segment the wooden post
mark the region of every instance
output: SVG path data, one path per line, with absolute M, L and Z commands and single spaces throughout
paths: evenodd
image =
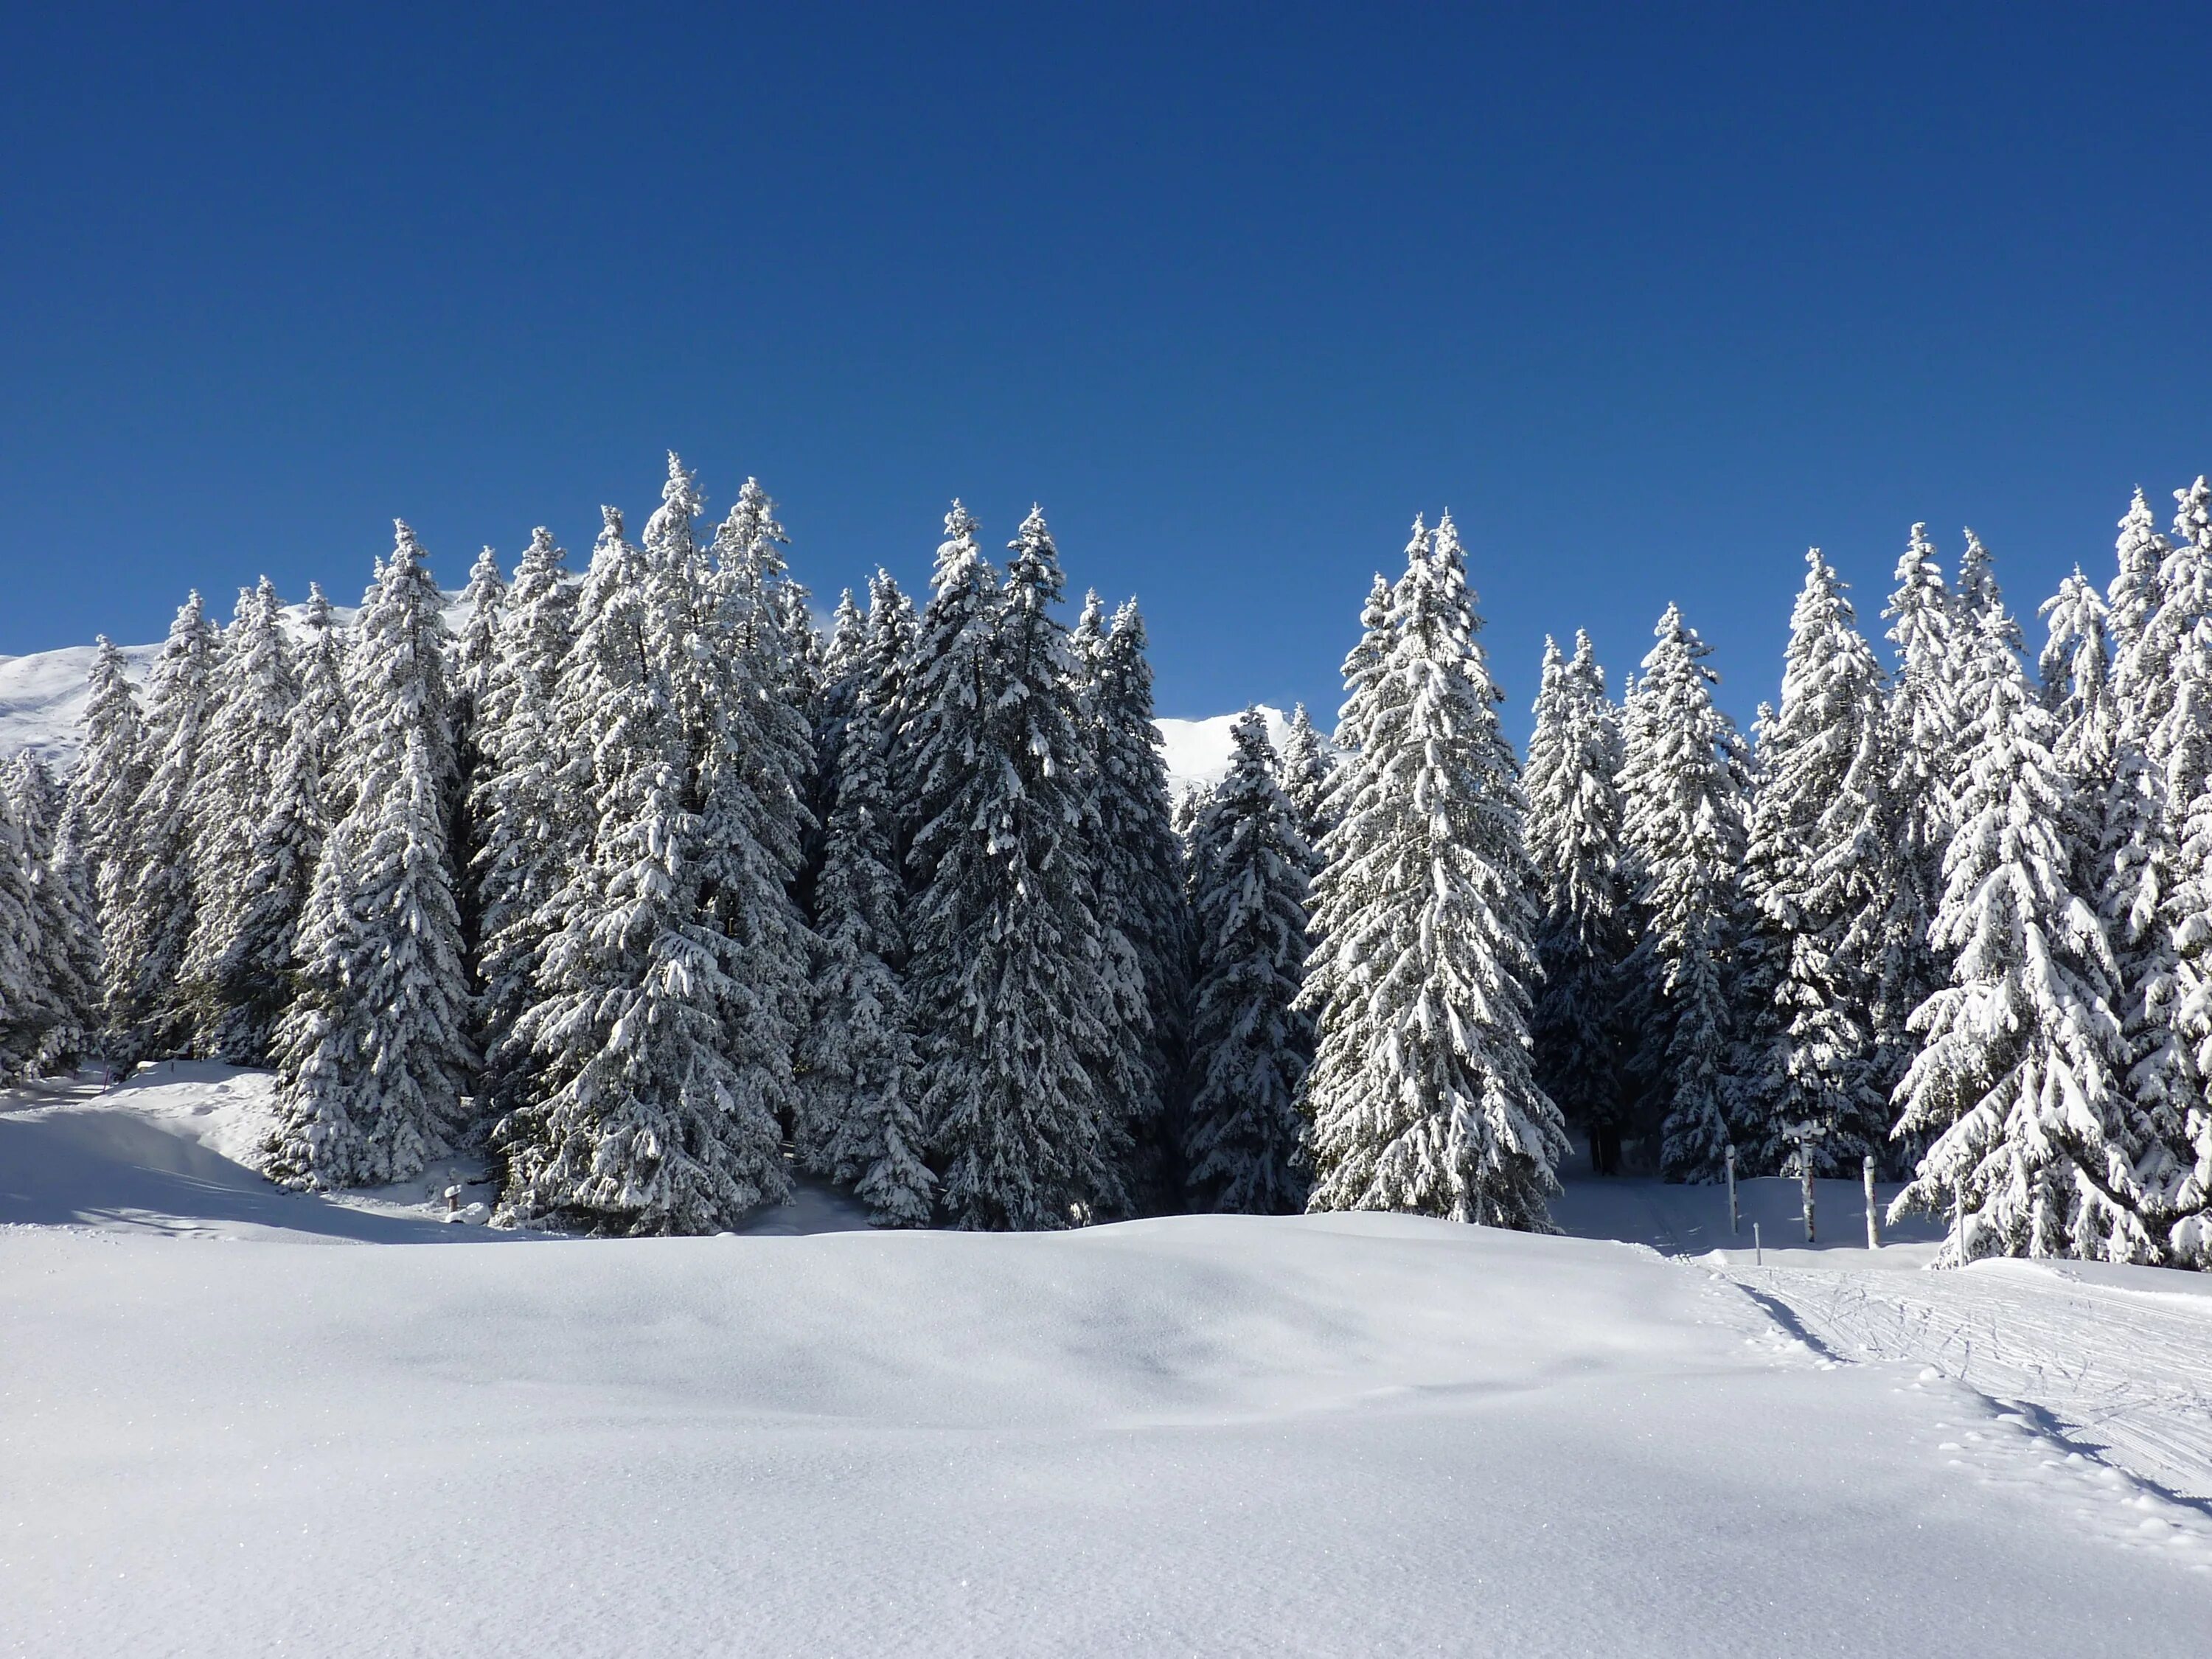
M 1736 1182 L 1736 1150 L 1732 1144 L 1725 1147 L 1725 1155 L 1729 1203 L 1732 1235 L 1741 1236 L 1741 1226 Z
M 1874 1250 L 1881 1249 L 1880 1218 L 1875 1189 L 1875 1161 L 1871 1153 L 1865 1155 L 1863 1163 L 1863 1175 L 1866 1206 L 1866 1220 L 1869 1249 Z
M 1755 1256 L 1755 1264 L 1763 1267 L 1763 1244 L 1760 1238 L 1759 1224 L 1755 1220 L 1753 1226 Z
M 1814 1189 L 1810 1156 L 1811 1138 L 1803 1135 L 1799 1141 L 1799 1154 L 1803 1221 L 1806 1242 L 1808 1245 L 1815 1243 Z

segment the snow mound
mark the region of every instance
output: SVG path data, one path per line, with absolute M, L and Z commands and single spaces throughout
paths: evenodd
M 446 1243 L 444 1188 L 481 1175 L 467 1160 L 449 1160 L 403 1189 L 333 1196 L 284 1192 L 258 1174 L 258 1149 L 273 1121 L 273 1077 L 204 1062 L 164 1061 L 110 1087 L 88 1076 L 71 1084 L 44 1083 L 11 1092 L 0 1108 L 0 1224 L 67 1228 L 176 1237 L 370 1243 Z
M 259 1150 L 274 1125 L 274 1075 L 207 1062 L 162 1061 L 145 1064 L 127 1079 L 109 1085 L 89 1072 L 70 1082 L 51 1080 L 0 1094 L 0 1225 L 46 1225 L 198 1238 L 371 1243 L 456 1242 L 448 1188 L 458 1186 L 461 1221 L 483 1223 L 495 1194 L 479 1158 L 442 1158 L 415 1180 L 394 1187 L 332 1195 L 293 1194 L 273 1187 L 259 1175 Z M 752 1236 L 795 1236 L 866 1228 L 867 1208 L 848 1196 L 802 1178 L 788 1203 L 762 1208 L 737 1231 Z M 538 1236 L 501 1233 L 501 1240 Z

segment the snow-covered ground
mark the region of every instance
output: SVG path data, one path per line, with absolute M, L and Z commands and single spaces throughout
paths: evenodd
M 1458 1654 L 2203 1653 L 2212 1602 L 2212 1285 L 2172 1273 L 1996 1264 L 1929 1274 L 1925 1237 L 1865 1251 L 1856 1188 L 1823 1185 L 1820 1249 L 1800 1249 L 1786 1183 L 1747 1183 L 1766 1265 L 1736 1247 L 1719 1193 L 1578 1181 L 1559 1207 L 1575 1237 L 1532 1238 L 1402 1217 L 1191 1218 L 1021 1237 L 864 1232 L 617 1243 L 517 1238 L 442 1222 L 429 1186 L 342 1202 L 275 1192 L 240 1165 L 266 1118 L 267 1079 L 190 1066 L 118 1089 L 17 1091 L 0 1113 L 0 1650 L 41 1656 L 309 1654 Z M 792 1232 L 849 1224 L 851 1210 L 823 1194 L 761 1224 Z
M 0 760 L 28 748 L 36 750 L 58 767 L 72 762 L 79 744 L 77 725 L 82 713 L 94 647 L 89 645 L 0 659 Z M 1237 716 L 1233 714 L 1199 720 L 1161 719 L 1158 722 L 1172 790 L 1179 791 L 1195 783 L 1217 781 L 1225 770 L 1231 750 L 1229 730 Z M 142 685 L 160 645 L 124 647 L 132 678 Z M 1279 750 L 1287 730 L 1287 718 L 1281 711 L 1263 708 L 1272 740 Z M 447 623 L 457 628 L 465 615 L 454 594 Z M 333 614 L 343 620 L 352 612 L 334 606 Z M 299 611 L 295 606 L 289 612 L 296 624 Z

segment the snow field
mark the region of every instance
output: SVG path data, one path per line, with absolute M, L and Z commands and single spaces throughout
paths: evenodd
M 451 1226 L 396 1194 L 345 1206 L 266 1188 L 271 1210 L 240 1212 L 249 1173 L 221 1155 L 265 1114 L 261 1077 L 191 1068 L 94 1102 L 0 1111 L 0 1167 L 80 1185 L 69 1225 L 26 1224 L 18 1180 L 1 1180 L 0 1553 L 0 1639 L 21 1654 L 734 1653 L 1743 1653 L 2085 1651 L 2197 1653 L 2212 1583 L 2205 1510 L 2135 1480 L 2043 1407 L 2004 1405 L 1992 1372 L 1926 1364 L 1899 1320 L 1891 1352 L 1867 1352 L 1801 1310 L 1819 1285 L 1969 1296 L 2049 1385 L 2069 1354 L 2136 1355 L 2137 1387 L 2172 1404 L 2203 1370 L 2212 1299 L 2118 1290 L 2021 1268 L 1929 1275 L 1669 1259 L 1633 1243 L 1528 1237 L 1394 1215 L 1172 1218 L 1057 1235 L 881 1234 L 594 1242 L 526 1240 Z M 363 1238 L 407 1238 L 440 1247 L 331 1248 L 338 1211 Z M 158 1196 L 169 1220 L 156 1231 L 129 1200 Z M 2131 1285 L 2196 1282 L 2142 1271 L 2109 1277 Z

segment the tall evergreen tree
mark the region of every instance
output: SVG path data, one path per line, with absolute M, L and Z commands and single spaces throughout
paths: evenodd
M 463 1132 L 461 1086 L 469 1065 L 465 982 L 446 820 L 458 770 L 452 739 L 441 598 L 411 528 L 397 521 L 394 546 L 364 602 L 345 660 L 345 697 L 352 714 L 339 755 L 340 790 L 350 804 L 325 839 L 301 928 L 301 994 L 279 1028 L 278 1117 L 264 1150 L 264 1170 L 282 1185 L 324 1188 L 386 1183 L 411 1177 Z
M 131 810 L 145 781 L 147 769 L 143 727 L 137 695 L 129 678 L 123 653 L 104 635 L 98 637 L 85 710 L 80 722 L 80 757 L 70 777 L 64 836 L 81 848 L 103 921 L 112 919 L 126 891 L 127 860 L 120 856 L 127 848 Z
M 485 1065 L 481 1091 L 489 1115 L 498 1116 L 520 1103 L 535 1066 L 531 1045 L 516 1034 L 516 1024 L 534 997 L 533 977 L 544 943 L 556 926 L 556 899 L 577 869 L 588 831 L 588 733 L 564 729 L 561 694 L 562 667 L 573 643 L 577 594 L 564 569 L 566 555 L 544 526 L 534 530 L 504 599 L 478 705 L 477 740 L 483 760 L 471 786 L 471 815 L 478 842 L 472 873 L 480 908 L 477 1041 Z
M 982 714 L 986 668 L 1000 603 L 996 573 L 981 552 L 978 523 L 956 498 L 945 520 L 943 540 L 936 551 L 931 594 L 916 624 L 913 668 L 899 746 L 902 759 L 894 775 L 905 783 L 899 842 L 907 866 L 909 894 L 918 895 L 928 889 L 934 872 L 930 847 L 917 844 L 921 832 L 970 787 L 976 761 L 970 738 Z
M 924 1160 L 927 1141 L 920 1115 L 921 1085 L 904 982 L 903 889 L 895 853 L 896 795 L 889 779 L 906 669 L 908 616 L 896 584 L 880 572 L 872 584 L 865 638 L 842 661 L 855 686 L 838 750 L 840 762 L 817 899 L 821 947 L 814 984 L 813 1017 L 802 1043 L 805 1096 L 797 1147 L 800 1163 L 854 1186 L 879 1225 L 923 1226 L 930 1220 L 933 1178 Z
M 2115 782 L 2121 715 L 2113 695 L 2108 606 L 2077 567 L 2041 609 L 2049 633 L 2039 662 L 2044 700 L 2057 718 L 2052 755 L 2067 782 L 2067 817 L 2062 831 L 2071 853 L 2074 891 L 2098 893 L 2103 878 L 2101 854 L 2106 814 Z
M 255 812 L 236 904 L 236 922 L 212 975 L 224 1009 L 224 1022 L 213 1041 L 216 1051 L 253 1065 L 266 1065 L 273 1055 L 277 1024 L 293 999 L 298 969 L 297 934 L 329 826 L 330 780 L 345 727 L 342 655 L 330 607 L 319 585 L 312 586 L 303 611 L 298 697 L 287 714 L 283 742 L 261 803 Z
M 814 824 L 807 803 L 817 773 L 811 710 L 819 665 L 808 655 L 815 642 L 805 590 L 789 580 L 780 550 L 787 539 L 766 490 L 749 477 L 714 537 L 713 572 L 690 589 L 694 606 L 677 696 L 694 760 L 701 820 L 702 894 L 714 926 L 732 942 L 744 970 L 729 977 L 721 1011 L 726 1048 L 742 1096 L 735 1121 L 749 1126 L 767 1121 L 793 1129 L 799 1109 L 794 1066 L 816 943 L 796 897 Z
M 815 763 L 806 801 L 811 827 L 806 837 L 799 888 L 801 908 L 811 920 L 817 920 L 816 890 L 826 854 L 828 821 L 835 798 L 843 742 L 862 689 L 868 633 L 866 619 L 850 587 L 842 591 L 817 677 L 817 694 L 810 711 Z
M 1104 933 L 1107 966 L 1120 986 L 1115 1075 L 1121 1079 L 1107 1103 L 1119 1109 L 1138 1154 L 1126 1176 L 1133 1199 L 1171 1207 L 1181 1194 L 1182 1134 L 1176 1111 L 1188 1036 L 1190 924 L 1155 708 L 1144 622 L 1133 599 L 1118 607 L 1097 653 L 1090 707 L 1096 784 L 1091 860 L 1097 870 L 1096 908 Z
M 454 643 L 452 690 L 457 750 L 465 761 L 472 751 L 472 734 L 482 702 L 494 676 L 499 656 L 498 641 L 508 589 L 492 546 L 482 547 L 461 594 L 462 625 Z
M 2179 507 L 2171 542 L 2154 534 L 2139 491 L 2119 526 L 2112 616 L 2117 648 L 2112 690 L 2118 716 L 2110 786 L 2104 793 L 2097 857 L 2099 911 L 2115 960 L 2113 1008 L 2122 1027 L 2124 1085 L 2130 1111 L 2153 1142 L 2180 1156 L 2176 1139 L 2202 1087 L 2181 1007 L 2189 993 L 2182 957 L 2194 949 L 2187 933 L 2199 884 L 2191 879 L 2186 842 L 2203 753 L 2200 727 L 2212 699 L 2193 684 L 2205 661 L 2195 641 L 2212 601 L 2212 568 L 2190 521 L 2191 491 L 2176 492 Z
M 1103 928 L 1090 902 L 1097 874 L 1082 829 L 1089 805 L 1085 739 L 1066 629 L 1051 614 L 1065 587 L 1057 553 L 1041 513 L 1032 512 L 1016 538 L 1000 597 L 988 611 L 973 589 L 980 561 L 969 550 L 974 526 L 955 505 L 922 629 L 914 763 L 924 769 L 923 799 L 933 811 L 915 836 L 914 862 L 926 878 L 912 904 L 910 984 L 924 1037 L 924 1121 L 930 1127 L 946 1216 L 962 1229 L 1051 1228 L 1124 1208 L 1113 1116 L 1098 1095 L 1097 1078 L 1114 1050 L 1101 975 Z
M 74 841 L 64 794 L 42 757 L 26 750 L 15 760 L 10 781 L 28 866 L 32 894 L 32 936 L 36 941 L 33 975 L 44 1006 L 42 1034 L 32 1060 L 36 1071 L 45 1074 L 72 1070 L 89 1051 L 98 1024 L 100 1000 L 99 936 L 89 873 L 80 846 Z
M 40 971 L 46 947 L 40 926 L 33 859 L 19 798 L 10 779 L 0 778 L 0 1082 L 10 1081 L 28 1073 L 55 1018 Z
M 489 765 L 483 728 L 485 700 L 498 665 L 498 641 L 507 591 L 493 547 L 482 547 L 461 596 L 462 622 L 454 648 L 451 681 L 452 722 L 456 755 L 456 792 L 450 815 L 452 855 L 459 878 L 456 889 L 465 957 L 475 975 L 482 960 L 483 901 L 477 867 L 483 833 L 474 815 L 481 783 Z M 480 978 L 471 988 L 481 991 Z
M 2140 486 L 2134 491 L 2130 507 L 2119 522 L 2116 547 L 2117 572 L 2107 591 L 2107 607 L 2114 664 L 2123 661 L 2141 641 L 2160 602 L 2160 574 L 2168 548 Z
M 1297 813 L 1301 836 L 1317 858 L 1319 843 L 1333 823 L 1328 801 L 1334 768 L 1328 751 L 1304 702 L 1297 702 L 1291 716 L 1281 757 L 1279 784 Z
M 1394 589 L 1380 573 L 1375 574 L 1361 615 L 1362 636 L 1343 662 L 1340 672 L 1347 691 L 1334 737 L 1339 753 L 1348 756 L 1361 747 L 1372 717 L 1374 688 L 1395 641 L 1393 620 Z M 1344 780 L 1341 767 L 1338 774 L 1340 784 Z
M 1528 804 L 1526 834 L 1540 907 L 1535 941 L 1541 975 L 1531 1019 L 1537 1079 L 1545 1091 L 1589 1137 L 1594 1165 L 1601 1174 L 1618 1172 L 1621 1138 L 1628 1120 L 1624 1060 L 1628 1036 L 1622 1017 L 1625 964 L 1631 947 L 1620 845 L 1622 738 L 1589 635 L 1578 632 L 1571 660 L 1547 638 L 1525 782 Z
M 1744 836 L 1741 741 L 1711 696 L 1718 676 L 1705 664 L 1711 650 L 1671 605 L 1661 620 L 1629 704 L 1621 780 L 1624 842 L 1641 937 L 1628 963 L 1632 1008 L 1644 1037 L 1634 1066 L 1643 1119 L 1659 1125 L 1662 1171 L 1672 1181 L 1720 1180 L 1730 1132 L 1724 1068 L 1735 1025 L 1730 979 L 1733 951 L 1743 922 L 1740 875 Z
M 2172 860 L 2172 876 L 2160 884 L 2152 952 L 2138 949 L 2126 966 L 2149 969 L 2138 988 L 2122 987 L 2131 1069 L 2125 1086 L 2137 1139 L 2130 1167 L 2108 1170 L 2103 1189 L 2126 1205 L 2138 1224 L 2117 1231 L 2109 1255 L 2191 1267 L 2212 1267 L 2212 485 L 2202 477 L 2179 492 L 2172 542 L 2160 565 L 2159 607 L 2143 631 L 2148 652 L 2166 659 L 2172 702 L 2148 743 L 2156 777 L 2160 848 Z
M 1960 718 L 1956 691 L 1961 654 L 1954 644 L 1954 611 L 1924 524 L 1915 524 L 1896 570 L 1895 586 L 1884 613 L 1898 658 L 1888 705 L 1886 749 L 1891 763 L 1885 792 L 1890 813 L 1893 871 L 1888 913 L 1871 945 L 1875 984 L 1870 1013 L 1875 1086 L 1893 1093 L 1919 1045 L 1908 1023 L 1914 1011 L 1944 982 L 1945 969 L 1928 939 L 1943 888 L 1942 860 L 1950 835 L 1952 783 L 1958 772 Z
M 1864 1155 L 1887 1152 L 1888 1103 L 1867 1017 L 1877 983 L 1879 939 L 1893 883 L 1886 793 L 1884 676 L 1874 652 L 1859 633 L 1842 584 L 1815 549 L 1807 554 L 1808 574 L 1793 613 L 1779 706 L 1762 726 L 1758 787 L 1750 812 L 1744 878 L 1747 896 L 1767 938 L 1781 941 L 1766 1005 L 1746 1009 L 1747 1058 L 1735 1115 L 1739 1154 L 1753 1174 L 1781 1170 L 1794 1142 L 1820 1174 L 1856 1174 Z
M 545 1062 L 539 1097 L 511 1111 L 495 1133 L 507 1168 L 499 1218 L 510 1224 L 562 1224 L 609 1234 L 712 1232 L 787 1193 L 777 1124 L 731 1047 L 727 1013 L 736 1000 L 734 942 L 719 924 L 707 889 L 708 828 L 686 714 L 696 650 L 715 644 L 696 635 L 700 565 L 691 529 L 701 505 L 691 477 L 672 453 L 664 497 L 639 549 L 623 538 L 621 517 L 611 507 L 583 588 L 576 635 L 558 693 L 565 726 L 588 738 L 594 820 L 588 852 L 558 900 L 564 926 L 547 941 L 537 979 L 542 994 L 518 1026 Z
M 235 619 L 225 634 L 215 672 L 206 731 L 191 788 L 195 890 L 199 896 L 183 965 L 184 995 L 191 1012 L 195 1051 L 235 1064 L 260 1065 L 266 1061 L 266 1014 L 244 1014 L 223 975 L 245 924 L 257 859 L 256 839 L 274 791 L 300 690 L 283 633 L 283 605 L 273 585 L 264 577 L 255 592 L 241 590 Z
M 1402 1209 L 1486 1224 L 1549 1231 L 1546 1199 L 1567 1145 L 1561 1117 L 1531 1076 L 1528 1024 L 1534 919 L 1517 769 L 1498 720 L 1498 693 L 1475 635 L 1480 627 L 1457 537 L 1447 514 L 1432 538 L 1418 521 L 1388 617 L 1389 648 L 1364 688 L 1357 687 L 1358 748 L 1346 759 L 1336 797 L 1343 817 L 1325 843 L 1326 866 L 1314 885 L 1315 945 L 1299 1006 L 1316 1015 L 1318 1051 L 1303 1085 L 1316 1172 L 1310 1209 Z
M 123 1060 L 179 1054 L 189 1045 L 190 1024 L 178 987 L 195 912 L 193 787 L 210 699 L 216 636 L 196 592 L 179 611 L 149 678 L 144 737 L 147 780 L 129 811 L 127 842 L 108 854 L 124 884 L 118 903 L 106 921 L 106 1010 L 112 1050 Z
M 1184 1155 L 1189 1194 L 1202 1206 L 1222 1212 L 1266 1214 L 1294 1213 L 1304 1207 L 1310 1177 L 1297 1092 L 1313 1055 L 1312 1021 L 1295 1005 L 1304 978 L 1311 850 L 1304 844 L 1296 808 L 1278 782 L 1265 720 L 1249 708 L 1231 726 L 1232 753 L 1228 772 L 1209 801 L 1196 834 L 1204 844 L 1205 884 L 1194 896 L 1198 974 L 1193 1000 L 1190 1050 L 1191 1097 L 1186 1118 Z
M 1957 591 L 1954 598 L 1954 629 L 1962 639 L 1970 641 L 1993 629 L 2008 650 L 2017 653 L 2023 647 L 2021 628 L 2005 609 L 1991 554 L 1970 526 L 1964 532 L 1967 544 L 1961 558 Z M 1962 732 L 1967 715 L 1963 708 L 1958 711 L 1958 726 Z
M 2060 831 L 2066 787 L 2051 752 L 2054 723 L 2014 657 L 2010 624 L 2000 605 L 1978 610 L 1961 683 L 1966 760 L 1955 796 L 1955 830 L 1945 858 L 1946 885 L 1931 941 L 1951 962 L 1951 982 L 1914 1013 L 1912 1024 L 1926 1039 L 1900 1088 L 1901 1133 L 1930 1136 L 1933 1144 L 1893 1211 L 1960 1209 L 1965 1222 L 1946 1243 L 1942 1260 L 1955 1261 L 1988 1255 L 2066 1255 L 2106 1236 L 2126 1218 L 2086 1176 L 2123 1152 L 2126 1135 L 2115 1066 L 2121 1056 L 2120 1030 L 2108 1006 L 2112 962 L 2091 907 L 2069 887 L 2069 857 Z

